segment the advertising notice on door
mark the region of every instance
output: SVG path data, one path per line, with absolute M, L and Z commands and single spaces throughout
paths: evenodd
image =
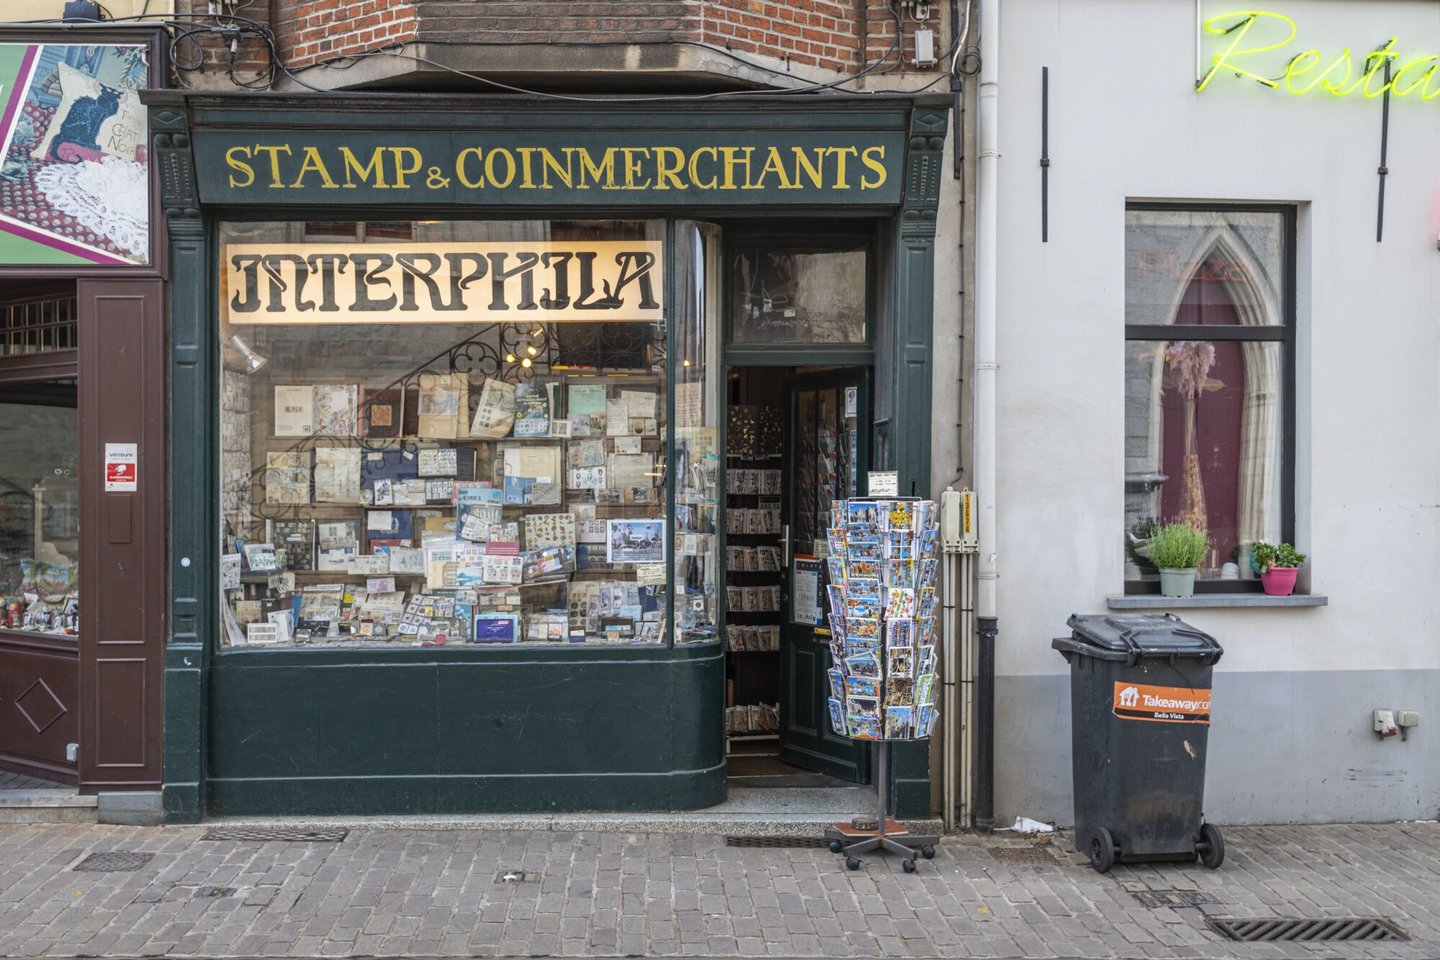
M 138 445 L 134 443 L 107 443 L 105 447 L 104 464 L 104 492 L 136 492 L 138 488 Z

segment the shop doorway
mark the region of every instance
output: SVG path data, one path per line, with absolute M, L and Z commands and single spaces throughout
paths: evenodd
M 844 787 L 869 781 L 868 753 L 857 743 L 833 733 L 829 719 L 830 680 L 824 553 L 829 501 L 860 494 L 861 465 L 868 457 L 869 372 L 867 366 L 824 368 L 732 367 L 728 378 L 726 509 L 727 661 L 726 718 L 727 769 L 731 785 L 790 787 Z
M 76 379 L 78 369 L 75 289 L 73 284 L 17 285 L 0 306 L 0 791 L 77 783 L 76 744 L 79 739 L 80 648 L 78 635 L 79 491 L 78 461 L 80 450 Z

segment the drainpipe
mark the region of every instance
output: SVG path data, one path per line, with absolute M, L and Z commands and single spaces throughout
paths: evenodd
M 985 833 L 993 828 L 994 694 L 995 643 L 998 632 L 997 480 L 996 387 L 998 367 L 996 351 L 997 306 L 998 142 L 999 81 L 998 74 L 999 0 L 979 0 L 981 63 L 977 110 L 977 154 L 976 272 L 973 293 L 975 308 L 975 370 L 974 377 L 975 487 L 979 496 L 978 519 L 979 550 L 976 600 L 978 629 L 974 787 L 974 829 Z

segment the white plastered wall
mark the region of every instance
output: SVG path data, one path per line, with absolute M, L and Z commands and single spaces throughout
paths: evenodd
M 1326 608 L 1176 611 L 1222 641 L 1207 791 L 1208 805 L 1232 821 L 1367 820 L 1434 816 L 1440 797 L 1440 761 L 1424 725 L 1405 742 L 1380 742 L 1369 729 L 1372 708 L 1416 709 L 1433 728 L 1440 651 L 1440 431 L 1437 427 L 1440 283 L 1440 100 L 1395 99 L 1391 108 L 1384 242 L 1375 242 L 1382 102 L 1359 96 L 1288 95 L 1225 74 L 1197 94 L 1195 4 L 1138 0 L 1007 0 L 1002 4 L 999 284 L 999 614 L 996 815 L 1070 820 L 1069 720 L 1065 662 L 1048 645 L 1072 612 L 1097 613 L 1123 588 L 1124 364 L 1124 213 L 1127 200 L 1294 203 L 1298 209 L 1297 542 L 1311 557 L 1301 589 L 1330 598 Z M 1440 3 L 1308 1 L 1279 4 L 1301 33 L 1286 53 L 1263 61 L 1282 70 L 1291 53 L 1314 46 L 1331 59 L 1348 46 L 1364 53 L 1393 33 L 1402 54 L 1440 53 Z M 1041 243 L 1041 67 L 1049 67 L 1050 242 Z M 1204 17 L 1246 7 L 1205 1 Z M 1205 38 L 1207 57 L 1221 40 Z

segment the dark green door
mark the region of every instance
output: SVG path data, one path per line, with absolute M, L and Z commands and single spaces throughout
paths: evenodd
M 782 605 L 784 610 L 781 643 L 781 758 L 787 763 L 861 784 L 869 778 L 867 745 L 833 733 L 828 713 L 830 652 L 823 556 L 831 501 L 862 494 L 862 465 L 868 463 L 869 399 L 869 368 L 852 367 L 786 378 L 786 485 L 782 507 L 785 551 Z

